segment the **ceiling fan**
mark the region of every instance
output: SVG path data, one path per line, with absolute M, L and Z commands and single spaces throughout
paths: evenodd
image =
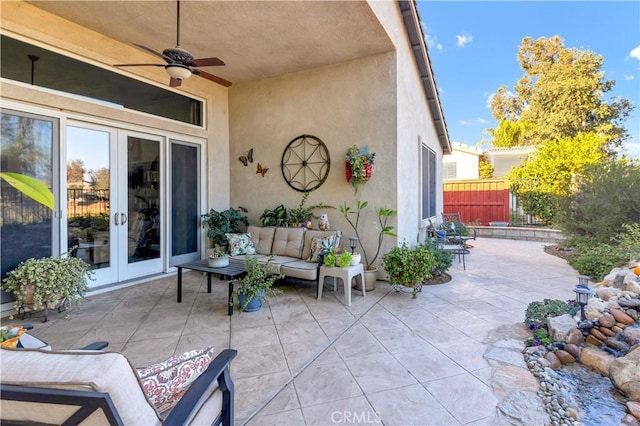
M 187 79 L 193 74 L 204 78 L 226 87 L 230 87 L 232 83 L 222 78 L 198 69 L 198 67 L 217 66 L 222 66 L 226 64 L 217 57 L 195 59 L 192 54 L 180 47 L 180 1 L 177 1 L 177 40 L 176 47 L 166 49 L 161 53 L 155 51 L 143 45 L 133 43 L 134 45 L 164 59 L 167 64 L 148 64 L 144 63 L 136 64 L 117 64 L 113 66 L 118 67 L 149 66 L 164 67 L 170 77 L 170 87 L 176 87 L 180 86 L 183 80 Z

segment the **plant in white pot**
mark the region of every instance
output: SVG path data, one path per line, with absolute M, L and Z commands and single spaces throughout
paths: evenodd
M 362 242 L 360 226 L 361 216 L 363 211 L 368 205 L 367 201 L 357 200 L 355 208 L 350 207 L 345 202 L 339 206 L 339 211 L 353 230 L 357 239 L 357 242 L 360 247 L 362 260 L 364 260 L 365 278 L 365 287 L 366 291 L 371 291 L 375 289 L 376 276 L 378 268 L 374 264 L 380 253 L 383 241 L 385 236 L 398 237 L 393 231 L 394 227 L 389 224 L 389 220 L 393 217 L 397 215 L 397 211 L 386 207 L 382 207 L 377 210 L 377 222 L 374 226 L 376 233 L 376 242 L 375 253 L 372 258 L 368 256 L 367 251 Z
M 44 322 L 47 322 L 48 308 L 68 307 L 88 290 L 88 281 L 91 277 L 90 265 L 81 259 L 66 253 L 59 257 L 31 258 L 21 263 L 3 280 L 2 289 L 13 294 L 15 298 L 15 307 L 19 312 L 27 308 L 33 310 L 45 309 L 45 315 Z

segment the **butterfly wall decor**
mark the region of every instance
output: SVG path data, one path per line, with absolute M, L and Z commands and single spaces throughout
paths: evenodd
M 253 163 L 253 148 L 250 149 L 250 150 L 243 155 L 239 157 L 239 161 L 241 161 L 245 167 L 248 166 L 248 163 Z
M 261 174 L 263 178 L 269 169 L 270 168 L 263 167 L 259 162 L 257 166 L 256 174 Z

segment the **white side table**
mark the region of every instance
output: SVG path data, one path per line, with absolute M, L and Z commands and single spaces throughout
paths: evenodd
M 317 300 L 321 300 L 323 288 L 324 280 L 325 277 L 333 277 L 333 288 L 335 292 L 337 288 L 336 279 L 339 278 L 343 280 L 346 305 L 351 307 L 351 281 L 355 277 L 362 289 L 362 295 L 365 296 L 364 275 L 364 269 L 362 263 L 354 266 L 348 266 L 343 268 L 335 267 L 321 266 L 318 283 L 318 295 Z

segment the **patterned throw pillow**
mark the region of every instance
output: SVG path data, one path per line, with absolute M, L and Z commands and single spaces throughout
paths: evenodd
M 334 243 L 334 235 L 323 237 L 316 237 L 312 238 L 311 243 L 311 248 L 309 257 L 307 261 L 312 263 L 316 263 L 319 261 L 319 257 L 323 252 L 327 252 L 333 247 Z
M 231 256 L 242 255 L 252 255 L 256 254 L 256 251 L 249 233 L 227 233 L 226 235 L 229 245 L 229 252 Z
M 169 410 L 177 403 L 197 377 L 206 370 L 211 360 L 215 358 L 215 352 L 213 347 L 190 351 L 170 358 L 157 364 L 136 370 L 142 382 L 145 393 L 159 413 Z

